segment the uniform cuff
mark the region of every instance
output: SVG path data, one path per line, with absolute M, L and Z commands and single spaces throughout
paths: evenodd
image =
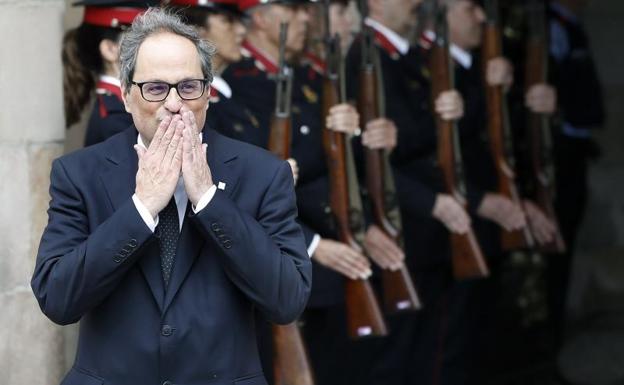
M 320 242 L 321 238 L 319 234 L 315 234 L 307 249 L 308 255 L 311 258 L 315 251 L 318 246 L 319 242 Z

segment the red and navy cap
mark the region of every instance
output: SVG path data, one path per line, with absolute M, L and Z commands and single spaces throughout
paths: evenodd
M 110 0 L 85 0 L 76 2 L 72 5 L 77 6 L 85 6 L 83 19 L 83 23 L 89 24 L 97 26 L 117 28 L 131 25 L 135 18 L 144 12 L 150 6 L 157 5 L 157 1 L 132 1 Z
M 238 0 L 163 0 L 163 5 L 184 6 L 201 8 L 204 9 L 219 12 L 227 12 L 239 16 L 243 16 L 238 6 Z
M 288 5 L 295 5 L 313 3 L 317 2 L 317 0 L 239 0 L 238 5 L 241 11 L 245 11 L 251 8 L 261 5 L 275 4 Z

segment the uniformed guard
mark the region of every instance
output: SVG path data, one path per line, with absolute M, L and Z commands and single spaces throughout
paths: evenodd
M 323 119 L 328 128 L 351 134 L 358 129 L 358 116 L 353 107 L 347 104 L 332 106 L 328 117 L 321 117 L 321 86 L 322 74 L 315 67 L 297 62 L 304 51 L 310 16 L 306 1 L 291 0 L 262 2 L 255 0 L 244 0 L 239 4 L 249 17 L 249 31 L 243 46 L 244 59 L 237 63 L 230 65 L 224 73 L 224 77 L 232 87 L 234 96 L 247 106 L 258 119 L 261 129 L 247 140 L 265 146 L 268 142 L 270 121 L 275 105 L 275 85 L 273 78 L 277 72 L 279 21 L 288 21 L 289 25 L 285 48 L 286 57 L 293 69 L 294 75 L 292 90 L 292 156 L 298 161 L 299 177 L 296 190 L 298 199 L 299 215 L 309 247 L 308 251 L 314 261 L 313 292 L 304 316 L 304 334 L 314 369 L 317 382 L 321 384 L 342 384 L 349 380 L 343 377 L 346 357 L 341 356 L 348 342 L 344 310 L 344 278 L 367 279 L 371 276 L 370 263 L 361 253 L 336 240 L 336 234 L 329 206 L 329 185 L 328 172 L 322 142 Z
M 136 16 L 143 12 L 150 3 L 149 1 L 99 0 L 85 0 L 73 4 L 77 6 L 85 6 L 83 21 L 80 26 L 67 32 L 63 41 L 64 91 L 66 126 L 70 126 L 78 121 L 83 110 L 95 91 L 95 104 L 87 126 L 85 141 L 86 146 L 100 142 L 117 133 L 122 131 L 132 124 L 131 116 L 126 111 L 122 101 L 119 79 L 118 42 L 123 29 L 130 25 Z
M 435 163 L 436 141 L 434 113 L 447 120 L 454 120 L 463 116 L 463 101 L 457 90 L 446 90 L 435 101 L 435 106 L 430 103 L 429 75 L 423 53 L 419 47 L 410 45 L 409 38 L 419 20 L 417 13 L 421 0 L 404 0 L 388 2 L 377 0 L 369 0 L 365 3 L 370 13 L 364 21 L 365 26 L 372 29 L 383 81 L 382 95 L 385 102 L 386 117 L 394 123 L 398 130 L 398 143 L 391 155 L 404 231 L 406 261 L 414 276 L 414 281 L 423 303 L 423 309 L 416 313 L 396 317 L 390 324 L 391 336 L 372 347 L 364 361 L 356 383 L 387 384 L 431 383 L 450 375 L 451 368 L 440 378 L 439 368 L 447 357 L 441 350 L 441 340 L 446 332 L 446 311 L 448 291 L 452 282 L 448 244 L 449 231 L 464 232 L 470 227 L 469 214 L 454 198 L 442 192 L 440 172 Z M 349 97 L 354 100 L 360 92 L 357 77 L 360 69 L 362 38 L 357 37 L 347 57 L 347 70 Z

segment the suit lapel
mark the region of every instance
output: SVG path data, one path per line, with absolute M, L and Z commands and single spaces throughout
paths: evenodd
M 136 174 L 138 167 L 138 158 L 133 148 L 138 135 L 136 129 L 127 129 L 118 141 L 110 141 L 105 155 L 108 162 L 105 169 L 100 176 L 112 207 L 112 211 L 117 209 L 134 194 L 136 183 Z M 145 250 L 138 263 L 160 310 L 163 311 L 164 287 L 160 263 L 160 255 L 158 243 L 153 241 Z
M 240 172 L 238 168 L 240 165 L 236 162 L 237 154 L 231 150 L 226 141 L 230 140 L 218 134 L 213 129 L 206 129 L 204 132 L 203 141 L 208 144 L 207 153 L 208 163 L 211 171 L 213 182 L 219 189 L 224 190 L 230 198 L 237 191 Z
M 137 133 L 135 129 L 127 129 L 118 140 L 106 142 L 109 146 L 105 148 L 106 166 L 100 176 L 103 185 L 112 206 L 113 211 L 118 208 L 133 195 L 136 184 L 136 174 L 138 167 L 138 159 L 135 151 L 132 146 L 136 143 Z

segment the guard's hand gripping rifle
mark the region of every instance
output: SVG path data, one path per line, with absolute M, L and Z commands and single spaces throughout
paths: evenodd
M 314 385 L 313 373 L 304 342 L 296 322 L 286 325 L 273 325 L 272 329 L 273 335 L 273 359 L 274 381 L 275 385 Z M 285 49 L 288 27 L 288 23 L 281 22 L 280 29 L 279 69 L 276 77 L 276 105 L 274 115 L 271 123 L 268 149 L 282 159 L 290 158 L 291 142 L 291 94 L 293 73 L 291 68 L 286 64 L 285 55 Z
M 542 246 L 541 251 L 552 253 L 563 253 L 567 249 L 560 232 L 553 204 L 555 192 L 553 184 L 554 176 L 554 170 L 552 156 L 552 145 L 551 141 L 552 135 L 549 117 L 542 114 L 538 114 L 528 111 L 527 128 L 530 140 L 531 156 L 531 162 L 533 170 L 536 203 L 557 228 L 555 240 Z M 546 52 L 547 35 L 546 30 L 545 5 L 543 1 L 537 0 L 532 0 L 528 3 L 529 19 L 529 30 L 526 55 L 526 63 L 525 86 L 527 90 L 535 84 L 546 83 L 548 67 L 548 58 Z
M 373 222 L 390 238 L 402 248 L 402 225 L 396 195 L 395 185 L 388 156 L 385 150 L 369 149 L 365 148 L 366 184 L 372 206 Z M 366 0 L 360 0 L 360 9 L 362 17 L 361 32 L 362 38 L 361 51 L 362 55 L 360 68 L 357 106 L 361 117 L 361 124 L 365 127 L 367 123 L 384 115 L 383 83 L 377 48 L 374 43 L 372 29 L 363 22 L 368 14 Z M 404 263 L 400 270 L 394 271 L 387 269 L 382 269 L 382 280 L 384 304 L 387 312 L 392 313 L 403 311 L 420 309 L 421 305 L 409 272 Z
M 486 93 L 487 115 L 487 123 L 491 152 L 494 159 L 498 182 L 497 192 L 514 202 L 517 206 L 522 207 L 522 202 L 515 181 L 515 161 L 513 155 L 513 147 L 508 116 L 507 106 L 504 99 L 503 86 L 490 86 L 484 79 L 484 85 Z M 502 56 L 502 48 L 501 33 L 499 23 L 499 5 L 498 0 L 485 0 L 485 4 L 487 19 L 484 32 L 483 49 L 483 66 L 485 75 L 488 62 L 492 59 Z M 522 229 L 508 231 L 503 229 L 501 235 L 501 245 L 503 249 L 509 251 L 533 247 L 534 239 L 527 225 Z
M 363 219 L 361 210 L 354 209 L 350 187 L 350 178 L 356 177 L 349 166 L 353 166 L 348 140 L 346 139 L 345 134 L 325 128 L 323 132 L 323 143 L 327 160 L 330 179 L 330 204 L 337 230 L 338 239 L 359 252 L 363 251 L 353 231 L 362 231 Z M 345 284 L 345 293 L 348 333 L 351 338 L 355 339 L 371 336 L 383 336 L 387 334 L 387 328 L 381 313 L 380 308 L 369 281 L 362 279 L 353 280 L 348 278 Z M 326 71 L 323 81 L 323 92 L 322 117 L 328 116 L 330 108 L 335 105 L 339 104 L 345 100 L 342 74 L 343 64 L 338 35 L 330 38 L 329 9 L 329 1 L 325 0 L 323 13 L 325 32 L 324 42 L 325 48 Z
M 444 120 L 436 113 L 436 117 L 438 152 L 438 162 L 442 170 L 446 192 L 454 197 L 459 202 L 466 206 L 465 191 L 465 186 L 459 136 L 456 122 Z M 436 5 L 433 8 L 436 36 L 431 48 L 430 59 L 430 67 L 433 102 L 443 92 L 454 88 L 453 73 L 449 53 L 448 30 L 446 18 L 446 7 Z M 450 233 L 453 270 L 454 275 L 457 279 L 478 278 L 487 276 L 489 271 L 472 228 L 465 234 Z

